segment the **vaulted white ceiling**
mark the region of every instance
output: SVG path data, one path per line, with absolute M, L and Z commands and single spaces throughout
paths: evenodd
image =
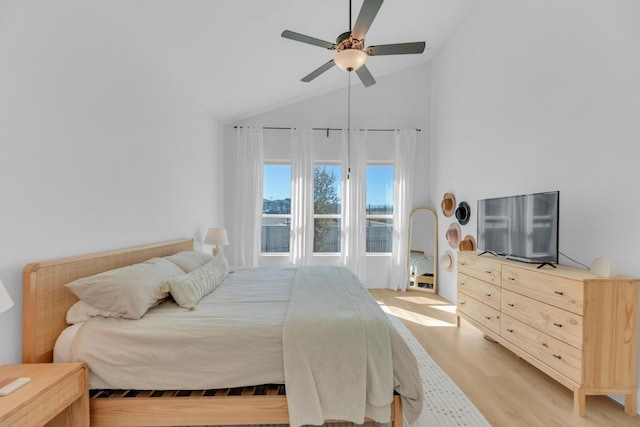
M 53 2 L 33 2 L 32 9 L 37 10 L 46 5 L 48 16 L 62 25 L 66 22 L 83 23 L 82 37 L 101 39 L 114 37 L 144 55 L 154 68 L 160 68 L 180 86 L 193 94 L 218 120 L 225 122 L 341 88 L 346 84 L 346 72 L 334 67 L 310 83 L 302 83 L 300 79 L 333 57 L 334 51 L 282 38 L 280 33 L 287 29 L 334 43 L 336 37 L 349 29 L 349 0 L 306 1 L 302 0 L 99 0 L 93 1 L 65 0 Z M 422 55 L 379 56 L 368 58 L 367 65 L 374 79 L 431 60 L 439 48 L 460 24 L 476 0 L 385 0 L 366 37 L 366 46 L 425 40 L 428 50 Z M 353 0 L 353 18 L 354 22 L 364 0 Z

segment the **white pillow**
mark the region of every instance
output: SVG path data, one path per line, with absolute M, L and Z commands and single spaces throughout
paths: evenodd
M 132 319 L 140 319 L 150 307 L 154 306 L 168 295 L 162 289 L 163 283 L 171 278 L 184 275 L 183 271 L 170 261 L 160 258 L 154 258 L 144 262 L 108 271 L 80 279 L 66 285 L 69 290 L 92 307 L 105 312 L 116 313 L 121 317 Z
M 78 300 L 75 304 L 71 306 L 67 312 L 66 319 L 67 324 L 74 324 L 83 322 L 88 320 L 92 317 L 98 317 L 96 316 L 107 317 L 123 317 L 119 314 L 121 313 L 105 311 L 96 308 L 90 305 L 82 300 Z
M 210 254 L 198 251 L 183 251 L 163 258 L 172 262 L 182 269 L 186 274 L 202 266 L 211 260 L 214 257 Z

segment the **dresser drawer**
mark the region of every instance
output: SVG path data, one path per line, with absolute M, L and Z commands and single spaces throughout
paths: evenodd
M 482 258 L 474 254 L 470 255 L 466 254 L 463 252 L 458 252 L 458 272 L 477 278 L 496 285 L 500 286 L 501 282 L 501 264 L 486 258 Z
M 581 375 L 582 363 L 582 352 L 574 347 L 549 336 L 540 331 L 514 319 L 507 315 L 503 314 L 501 321 L 501 336 L 531 355 L 565 376 L 579 384 L 582 383 Z
M 549 304 L 562 309 L 567 310 L 583 316 L 584 306 L 584 286 L 582 281 L 574 280 L 517 267 L 508 265 L 504 265 L 502 270 L 502 287 L 515 292 Z
M 470 276 L 463 274 L 458 274 L 458 291 L 462 292 L 471 297 L 488 305 L 496 310 L 500 310 L 500 287 Z
M 478 323 L 496 333 L 500 333 L 500 312 L 497 310 L 472 298 L 465 294 L 459 291 L 457 295 L 457 307 L 458 311 L 466 315 Z
M 510 316 L 578 349 L 582 349 L 583 327 L 583 317 L 574 313 L 560 309 L 502 288 L 501 300 L 502 302 L 501 309 L 502 313 Z

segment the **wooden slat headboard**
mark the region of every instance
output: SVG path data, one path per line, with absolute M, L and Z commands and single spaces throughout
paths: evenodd
M 66 311 L 79 299 L 64 286 L 77 279 L 113 269 L 145 261 L 151 258 L 166 256 L 185 250 L 193 250 L 194 243 L 192 238 L 172 241 L 55 260 L 29 264 L 24 267 L 23 274 L 23 332 L 22 359 L 23 363 L 47 363 L 53 361 L 53 349 L 56 339 L 66 326 Z

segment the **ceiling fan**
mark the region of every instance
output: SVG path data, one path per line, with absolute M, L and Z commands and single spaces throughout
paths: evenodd
M 368 56 L 408 54 L 422 54 L 425 49 L 425 42 L 416 42 L 392 44 L 365 47 L 365 37 L 384 0 L 365 0 L 353 27 L 351 29 L 351 0 L 349 0 L 349 31 L 343 33 L 338 36 L 335 44 L 288 30 L 282 31 L 281 37 L 337 51 L 335 58 L 324 64 L 300 80 L 304 82 L 309 82 L 336 65 L 346 71 L 355 71 L 366 88 L 376 83 L 365 64 Z

